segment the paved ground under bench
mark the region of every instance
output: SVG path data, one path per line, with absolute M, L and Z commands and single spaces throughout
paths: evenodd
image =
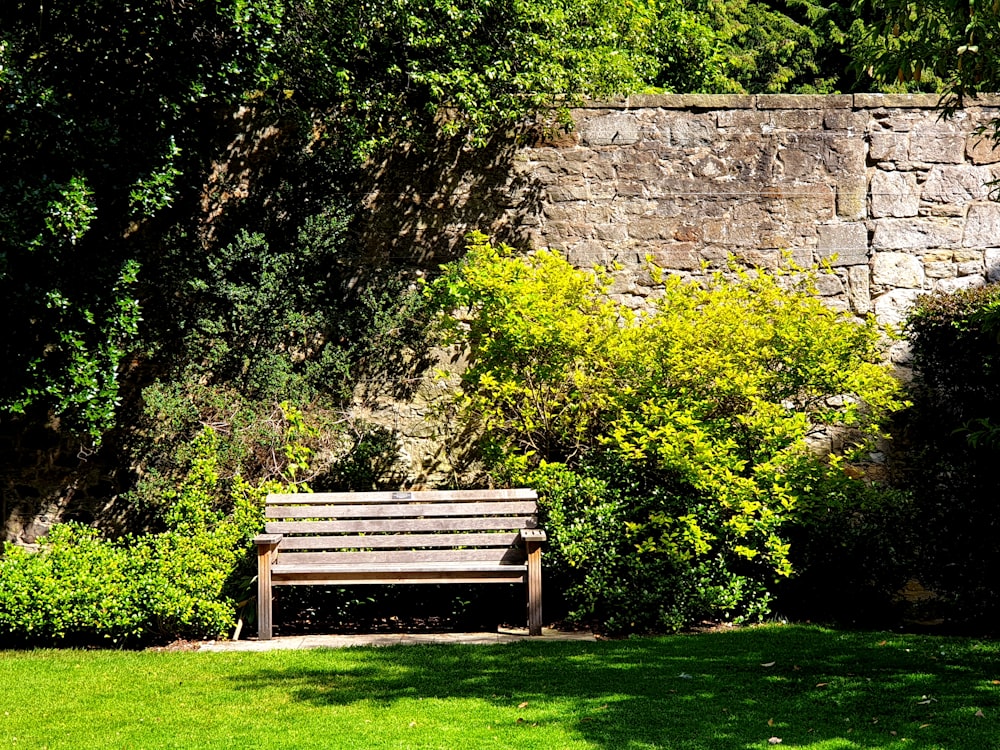
M 526 629 L 503 629 L 496 632 L 462 633 L 386 633 L 335 635 L 280 636 L 264 642 L 254 639 L 231 641 L 218 641 L 201 644 L 197 650 L 218 652 L 231 651 L 261 651 L 318 648 L 340 648 L 364 646 L 377 646 L 431 644 L 494 644 L 515 642 L 523 640 L 540 641 L 596 641 L 594 634 L 589 632 L 571 632 L 543 629 L 542 635 L 529 637 Z

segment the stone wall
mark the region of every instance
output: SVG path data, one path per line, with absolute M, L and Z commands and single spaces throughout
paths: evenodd
M 371 231 L 372 246 L 393 247 L 396 258 L 416 251 L 421 261 L 450 255 L 466 230 L 477 228 L 509 241 L 561 249 L 579 266 L 616 262 L 626 269 L 617 292 L 638 306 L 649 292 L 643 272 L 647 256 L 666 269 L 689 275 L 724 266 L 730 256 L 748 265 L 775 266 L 786 251 L 800 265 L 829 262 L 831 271 L 820 276 L 819 290 L 831 304 L 897 324 L 916 295 L 933 290 L 952 291 L 1000 278 L 1000 205 L 990 201 L 988 183 L 1000 176 L 1000 153 L 975 130 L 1000 114 L 1000 97 L 983 98 L 948 121 L 939 119 L 935 97 L 860 94 L 837 96 L 646 95 L 612 103 L 594 103 L 573 111 L 575 131 L 507 152 L 505 165 L 491 164 L 490 190 L 483 194 L 483 160 L 474 169 L 451 157 L 449 176 L 417 184 L 397 179 L 413 171 L 386 169 L 370 203 L 387 214 L 386 232 Z M 392 233 L 391 226 L 406 214 L 412 232 Z
M 820 276 L 819 291 L 834 305 L 897 324 L 916 295 L 930 291 L 952 291 L 1000 279 L 1000 205 L 989 200 L 989 182 L 1000 177 L 1000 150 L 975 130 L 1000 114 L 996 100 L 962 110 L 951 121 L 942 121 L 927 96 L 856 95 L 852 96 L 687 96 L 643 97 L 612 106 L 595 105 L 574 112 L 577 129 L 570 137 L 519 152 L 513 169 L 540 182 L 543 199 L 525 217 L 512 217 L 530 243 L 563 249 L 577 265 L 614 262 L 639 270 L 648 255 L 662 267 L 686 274 L 698 274 L 703 263 L 717 269 L 731 256 L 750 265 L 774 266 L 786 250 L 800 265 L 829 262 L 831 271 Z M 634 273 L 620 292 L 643 297 L 642 273 Z
M 382 167 L 368 197 L 375 220 L 366 233 L 372 253 L 427 266 L 459 253 L 464 233 L 473 228 L 517 245 L 560 248 L 577 266 L 620 264 L 615 291 L 624 302 L 639 308 L 654 290 L 647 271 L 646 257 L 667 270 L 692 277 L 727 266 L 730 257 L 750 266 L 775 267 L 787 253 L 799 265 L 827 264 L 816 285 L 829 305 L 898 325 L 916 296 L 931 291 L 948 292 L 1000 279 L 1000 204 L 989 201 L 989 182 L 1000 177 L 1000 153 L 976 129 L 1000 115 L 1000 96 L 984 98 L 944 122 L 935 109 L 936 97 L 861 94 L 840 96 L 704 95 L 639 96 L 618 102 L 593 103 L 573 111 L 574 130 L 515 148 L 506 140 L 489 152 L 459 153 L 452 143 L 436 166 L 417 154 L 401 154 Z M 447 442 L 447 425 L 436 427 L 437 439 L 428 439 L 428 424 L 407 419 L 408 408 L 382 398 L 364 416 L 395 429 L 405 447 L 401 457 L 411 478 L 429 484 L 458 477 L 434 440 Z M 902 342 L 889 353 L 905 378 L 908 350 Z

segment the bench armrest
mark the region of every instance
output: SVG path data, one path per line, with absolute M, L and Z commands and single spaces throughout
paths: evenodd
M 521 529 L 520 534 L 521 538 L 526 542 L 540 543 L 546 541 L 547 537 L 545 531 L 541 529 Z
M 283 534 L 259 534 L 253 540 L 254 544 L 261 546 L 271 546 L 279 544 L 283 538 Z

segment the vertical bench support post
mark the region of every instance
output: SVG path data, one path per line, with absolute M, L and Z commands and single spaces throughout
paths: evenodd
M 271 564 L 277 553 L 277 546 L 281 539 L 281 535 L 273 534 L 261 534 L 253 540 L 257 546 L 258 572 L 258 589 L 257 604 L 258 640 L 270 640 L 272 636 L 272 599 Z
M 540 635 L 542 628 L 542 582 L 541 559 L 541 545 L 546 539 L 545 531 L 538 529 L 525 529 L 520 532 L 525 545 L 527 561 L 527 598 L 528 630 L 530 636 Z

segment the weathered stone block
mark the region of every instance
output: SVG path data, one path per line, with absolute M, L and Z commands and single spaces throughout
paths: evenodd
M 830 185 L 784 185 L 779 188 L 779 193 L 783 198 L 783 204 L 785 215 L 790 221 L 799 221 L 812 220 L 820 222 L 832 219 L 835 213 L 835 191 Z
M 615 113 L 584 121 L 580 126 L 580 139 L 583 144 L 589 146 L 629 145 L 635 143 L 639 140 L 639 127 L 637 118 L 634 114 Z
M 815 287 L 819 296 L 827 297 L 839 295 L 844 293 L 844 285 L 840 278 L 834 274 L 819 274 L 815 279 Z
M 926 264 L 929 263 L 953 263 L 955 260 L 955 251 L 950 249 L 946 250 L 935 250 L 924 253 L 920 256 L 922 261 Z
M 994 203 L 982 203 L 970 205 L 966 220 L 965 231 L 962 246 L 967 248 L 972 247 L 984 248 L 1000 246 L 1000 204 Z
M 866 215 L 867 186 L 864 176 L 838 180 L 836 187 L 836 212 L 838 217 L 853 221 L 864 219 Z
M 919 211 L 920 198 L 916 175 L 912 173 L 889 172 L 877 170 L 872 178 L 870 187 L 871 205 L 871 214 L 873 218 L 892 217 L 905 217 L 916 216 Z
M 848 299 L 851 310 L 861 315 L 866 315 L 871 312 L 870 271 L 868 266 L 851 266 L 847 269 L 848 281 Z
M 959 246 L 962 242 L 963 229 L 959 221 L 940 218 L 921 218 L 914 219 L 885 218 L 876 220 L 871 246 L 876 250 L 918 250 Z
M 822 111 L 809 109 L 792 109 L 790 110 L 779 110 L 771 112 L 771 125 L 777 129 L 786 130 L 791 130 L 802 133 L 806 133 L 810 131 L 818 131 L 822 129 L 824 120 Z
M 885 161 L 891 162 L 909 160 L 909 133 L 883 132 L 872 132 L 869 136 L 869 155 L 871 159 L 878 162 Z
M 924 292 L 914 289 L 894 289 L 874 299 L 874 312 L 877 320 L 882 324 L 898 327 L 904 322 L 915 301 Z
M 633 198 L 645 196 L 648 194 L 646 183 L 631 179 L 618 180 L 616 191 L 617 197 Z
M 989 192 L 986 183 L 993 178 L 989 168 L 967 165 L 949 166 L 934 166 L 928 174 L 921 193 L 923 201 L 961 206 L 973 200 L 981 200 L 986 198 Z
M 817 228 L 818 236 L 818 242 L 816 250 L 817 258 L 822 261 L 829 261 L 833 267 L 851 266 L 865 264 L 867 274 L 868 252 L 868 234 L 864 223 L 852 222 L 848 223 L 821 225 Z
M 595 238 L 604 242 L 622 243 L 628 239 L 628 233 L 625 225 L 615 224 L 597 224 L 593 226 L 593 234 Z
M 697 177 L 713 179 L 720 177 L 728 173 L 728 166 L 725 161 L 709 153 L 696 156 L 691 157 L 689 161 L 691 166 L 691 174 Z
M 872 263 L 872 271 L 871 278 L 873 285 L 898 288 L 919 289 L 923 287 L 925 276 L 923 266 L 919 259 L 915 256 L 907 253 L 899 253 L 886 252 L 875 254 Z
M 975 164 L 979 165 L 1000 162 L 1000 149 L 987 134 L 981 135 L 971 134 L 967 136 L 966 145 L 966 153 L 969 159 Z
M 690 115 L 688 116 L 674 119 L 671 123 L 670 136 L 670 145 L 679 148 L 694 148 L 711 145 L 717 138 L 717 132 L 715 126 L 715 118 L 704 115 Z
M 629 97 L 628 104 L 634 108 L 691 109 L 711 110 L 753 109 L 755 105 L 755 97 L 749 95 L 727 94 L 665 94 L 661 95 L 633 95 Z
M 701 260 L 698 253 L 692 244 L 686 243 L 678 243 L 674 244 L 660 244 L 650 247 L 648 253 L 653 263 L 662 268 L 670 270 L 681 270 L 692 271 L 700 268 Z
M 822 161 L 818 148 L 786 147 L 778 149 L 778 159 L 782 169 L 784 179 L 800 179 L 813 175 Z
M 957 275 L 957 266 L 952 262 L 933 261 L 929 262 L 925 260 L 924 265 L 925 276 L 929 278 L 940 279 L 953 277 Z
M 984 264 L 982 258 L 978 260 L 968 261 L 962 262 L 957 264 L 957 275 L 959 276 L 980 275 L 984 273 Z
M 953 252 L 952 257 L 955 262 L 961 264 L 972 262 L 981 263 L 983 260 L 983 251 L 976 249 L 960 249 Z
M 990 248 L 985 250 L 984 257 L 984 261 L 986 278 L 992 283 L 1000 281 L 1000 248 Z
M 583 241 L 565 249 L 567 259 L 574 265 L 581 268 L 593 267 L 598 265 L 607 267 L 614 263 L 619 257 L 619 253 L 612 247 L 598 241 Z
M 585 201 L 590 199 L 590 193 L 588 185 L 584 184 L 576 184 L 554 185 L 548 188 L 547 193 L 549 200 L 555 203 L 575 201 Z
M 851 177 L 861 178 L 865 176 L 865 172 L 867 160 L 867 145 L 861 133 L 850 137 L 835 137 L 830 139 L 829 144 L 830 151 L 827 161 L 827 168 L 840 179 Z
M 868 121 L 867 113 L 855 112 L 849 109 L 828 109 L 823 112 L 823 125 L 828 130 L 845 130 L 862 132 L 865 128 Z
M 717 127 L 721 129 L 731 129 L 744 132 L 759 132 L 765 123 L 770 124 L 770 113 L 754 110 L 721 110 L 716 113 Z
M 672 238 L 674 231 L 674 226 L 671 222 L 655 219 L 651 219 L 641 218 L 628 223 L 627 230 L 629 238 L 639 241 L 661 240 Z
M 986 281 L 982 275 L 970 275 L 959 277 L 940 279 L 935 286 L 933 290 L 943 293 L 950 294 L 961 290 L 981 287 L 985 285 Z
M 910 160 L 932 163 L 963 163 L 965 159 L 966 136 L 958 131 L 953 124 L 929 123 L 924 122 L 917 125 L 912 133 L 910 145 Z

